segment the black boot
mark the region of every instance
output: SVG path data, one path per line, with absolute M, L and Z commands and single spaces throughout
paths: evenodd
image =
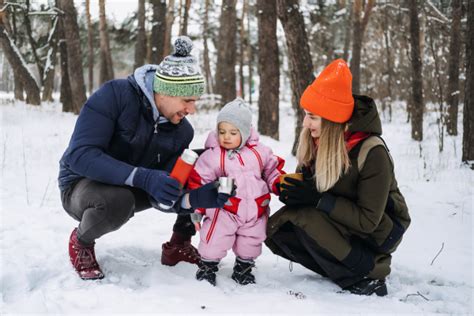
M 211 261 L 207 261 L 201 260 L 197 263 L 199 268 L 196 274 L 196 279 L 200 281 L 203 280 L 207 280 L 208 282 L 214 286 L 216 285 L 216 273 L 218 270 L 218 266 L 219 262 Z
M 255 265 L 253 260 L 244 260 L 238 257 L 237 256 L 233 270 L 232 279 L 241 285 L 253 284 L 257 283 L 255 281 L 255 277 L 251 272 L 252 269 Z
M 384 280 L 380 280 L 367 278 L 364 279 L 352 285 L 343 289 L 357 295 L 367 295 L 369 296 L 375 293 L 378 296 L 383 296 L 387 295 L 387 288 Z

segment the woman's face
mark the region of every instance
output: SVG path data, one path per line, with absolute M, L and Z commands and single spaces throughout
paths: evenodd
M 305 111 L 305 116 L 303 122 L 303 127 L 307 128 L 310 130 L 312 138 L 319 138 L 321 134 L 321 128 L 322 118 L 319 116 L 312 114 L 311 112 Z
M 241 142 L 241 135 L 239 129 L 237 128 L 233 125 L 227 122 L 220 122 L 218 126 L 218 137 L 220 146 L 224 148 L 229 150 L 238 148 L 240 146 Z

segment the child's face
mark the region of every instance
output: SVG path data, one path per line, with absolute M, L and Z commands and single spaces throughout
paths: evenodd
M 221 122 L 218 126 L 218 137 L 220 146 L 221 146 L 226 149 L 235 149 L 239 147 L 241 143 L 241 135 L 239 129 L 237 128 L 233 125 L 227 122 Z

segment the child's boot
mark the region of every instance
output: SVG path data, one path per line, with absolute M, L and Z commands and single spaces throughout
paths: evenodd
M 216 285 L 216 273 L 218 270 L 218 266 L 219 262 L 213 261 L 206 261 L 201 259 L 198 263 L 199 268 L 196 274 L 196 279 L 200 281 L 202 280 L 206 280 L 207 281 L 214 286 Z
M 242 285 L 252 284 L 256 283 L 255 281 L 255 277 L 251 272 L 252 269 L 255 265 L 253 260 L 245 260 L 238 257 L 237 257 L 234 265 L 232 277 L 233 280 Z

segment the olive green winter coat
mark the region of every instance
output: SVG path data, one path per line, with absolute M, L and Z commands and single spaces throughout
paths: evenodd
M 302 229 L 317 245 L 330 253 L 337 261 L 341 261 L 352 271 L 359 271 L 364 274 L 365 269 L 370 270 L 369 277 L 382 279 L 390 273 L 390 255 L 397 247 L 410 223 L 407 205 L 398 187 L 394 172 L 394 165 L 386 148 L 382 143 L 371 148 L 366 157 L 365 162 L 359 171 L 358 165 L 359 151 L 363 143 L 369 138 L 354 146 L 349 153 L 351 164 L 349 171 L 343 175 L 331 189 L 323 194 L 317 207 L 303 206 L 285 206 L 269 218 L 267 229 L 267 236 L 266 244 L 274 253 L 286 257 L 280 248 L 272 241 L 272 237 L 284 224 L 288 222 Z M 355 101 L 355 109 L 349 124 L 349 132 L 366 132 L 379 137 L 382 133 L 381 122 L 374 102 L 370 97 L 354 95 Z M 354 239 L 361 241 L 364 249 L 371 253 L 371 265 L 360 263 L 359 254 L 354 254 Z M 362 264 L 365 267 L 355 267 Z

